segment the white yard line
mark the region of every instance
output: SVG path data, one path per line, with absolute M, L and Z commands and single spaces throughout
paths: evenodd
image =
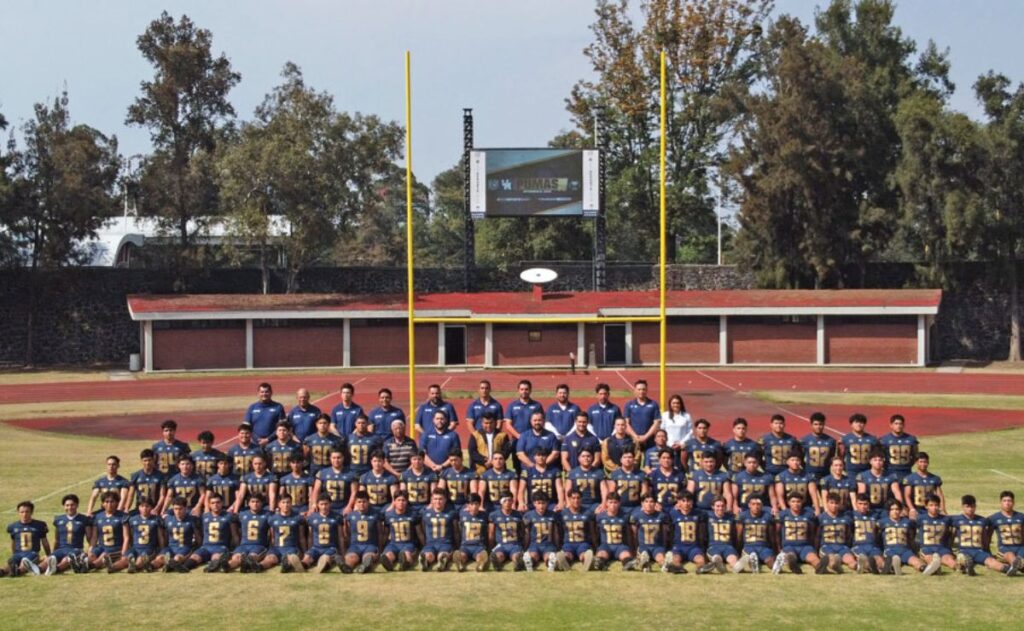
M 1019 482 L 1024 483 L 1024 479 L 1003 472 L 998 470 L 992 469 L 988 469 L 997 474 L 1016 481 Z
M 35 499 L 32 500 L 33 504 L 37 504 L 45 500 L 82 485 L 96 480 L 101 474 L 96 475 L 64 487 Z M 13 513 L 18 512 L 16 508 L 5 510 L 4 513 Z
M 634 385 L 635 384 L 630 383 L 621 373 L 617 368 L 614 372 L 628 387 L 631 391 L 633 389 Z
M 727 388 L 732 391 L 736 392 L 738 389 L 722 381 L 707 374 L 700 370 L 696 370 L 696 373 L 707 379 Z

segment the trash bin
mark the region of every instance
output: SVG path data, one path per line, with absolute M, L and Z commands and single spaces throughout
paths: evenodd
M 129 357 L 129 371 L 134 372 L 139 372 L 141 369 L 141 355 L 138 353 L 132 353 Z

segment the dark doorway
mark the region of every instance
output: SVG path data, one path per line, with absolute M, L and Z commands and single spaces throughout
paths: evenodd
M 445 325 L 445 348 L 444 350 L 446 366 L 457 365 L 465 365 L 467 356 L 466 343 L 466 327 L 462 325 Z
M 604 364 L 626 364 L 626 324 L 604 324 Z

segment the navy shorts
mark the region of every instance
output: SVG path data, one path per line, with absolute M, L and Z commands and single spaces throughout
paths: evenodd
M 704 551 L 698 544 L 683 544 L 672 547 L 672 553 L 680 557 L 684 562 L 688 561 L 691 562 L 695 561 L 698 557 L 704 556 Z
M 820 553 L 830 555 L 834 554 L 844 556 L 851 552 L 848 546 L 841 544 L 826 544 L 821 547 Z
M 993 556 L 986 550 L 979 548 L 959 548 L 959 553 L 971 558 L 976 564 L 982 564 L 989 559 Z
M 322 556 L 332 557 L 337 555 L 337 548 L 333 546 L 314 546 L 307 550 L 306 553 L 314 562 Z
M 752 544 L 744 547 L 742 552 L 745 554 L 754 554 L 762 562 L 766 562 L 776 554 L 770 546 L 763 544 Z
M 542 556 L 558 551 L 552 543 L 540 543 L 538 544 L 532 544 L 527 548 L 527 552 L 540 554 Z
M 202 546 L 193 552 L 193 555 L 198 556 L 204 563 L 209 561 L 213 556 L 215 554 L 223 554 L 227 552 L 227 546 Z
M 39 554 L 34 551 L 26 551 L 24 552 L 18 552 L 11 555 L 10 561 L 14 563 L 20 563 L 23 559 L 27 559 L 33 563 L 37 563 L 39 559 Z
M 941 556 L 952 555 L 950 548 L 943 546 L 934 545 L 932 546 L 922 546 L 920 550 L 921 554 L 927 555 L 931 555 L 938 554 L 941 558 Z
M 366 543 L 362 544 L 357 543 L 350 545 L 345 554 L 354 554 L 361 557 L 366 554 L 378 554 L 379 550 L 377 546 L 373 544 Z
M 258 556 L 263 554 L 268 550 L 265 546 L 257 544 L 243 544 L 236 547 L 234 551 L 235 554 L 250 555 Z
M 491 551 L 494 553 L 501 553 L 509 557 L 515 554 L 522 554 L 522 548 L 519 544 L 507 543 L 496 545 L 496 547 Z
M 1003 555 L 1008 554 L 1012 554 L 1018 557 L 1024 557 L 1024 546 L 1000 546 L 998 549 L 999 553 Z
M 460 546 L 459 550 L 470 557 L 476 557 L 480 553 L 485 551 L 485 547 L 479 543 L 467 543 Z
M 153 557 L 157 552 L 155 547 L 147 546 L 134 546 L 129 549 L 126 556 L 131 559 L 136 559 L 142 556 Z
M 580 558 L 585 551 L 592 550 L 591 544 L 583 542 L 585 543 L 565 543 L 562 548 L 563 552 L 573 555 L 574 558 Z
M 276 557 L 280 560 L 284 559 L 287 555 L 292 554 L 298 555 L 300 550 L 296 547 L 272 547 L 268 549 L 268 555 L 272 555 Z
M 103 554 L 106 554 L 114 558 L 119 558 L 121 551 L 120 547 L 106 546 L 101 544 L 93 547 L 90 552 L 92 555 L 97 557 Z
M 894 557 L 899 557 L 902 563 L 908 563 L 910 559 L 916 557 L 915 553 L 905 546 L 898 546 L 894 547 L 886 548 L 883 553 L 885 558 Z
M 165 554 L 169 554 L 175 557 L 181 556 L 182 557 L 186 557 L 190 555 L 192 548 L 185 546 L 172 546 L 167 548 L 162 552 Z
M 739 556 L 733 546 L 725 544 L 715 544 L 708 547 L 707 554 L 710 556 L 719 556 L 725 559 L 731 556 Z
M 69 547 L 61 547 L 53 551 L 52 554 L 56 559 L 59 562 L 68 557 L 73 555 L 77 555 L 82 553 L 81 549 Z
M 852 552 L 858 555 L 877 556 L 881 556 L 882 552 L 878 546 L 870 544 L 865 544 L 861 545 L 857 545 L 852 548 Z
M 426 543 L 421 550 L 421 553 L 431 553 L 436 555 L 443 553 L 452 553 L 453 547 L 451 544 L 443 542 Z
M 637 553 L 646 552 L 653 558 L 666 553 L 666 549 L 664 546 L 656 545 L 639 545 Z
M 415 544 L 408 542 L 401 543 L 388 543 L 382 552 L 386 554 L 391 553 L 397 555 L 407 552 L 414 554 L 416 553 L 416 549 Z
M 814 547 L 809 545 L 795 545 L 791 546 L 783 546 L 783 552 L 796 555 L 799 560 L 805 562 L 810 555 L 815 553 Z
M 632 552 L 628 546 L 623 544 L 606 544 L 598 546 L 598 552 L 605 552 L 612 559 L 617 561 L 624 552 L 632 556 Z

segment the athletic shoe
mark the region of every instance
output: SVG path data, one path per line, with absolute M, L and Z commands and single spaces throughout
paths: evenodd
M 23 558 L 21 562 L 21 568 L 25 571 L 35 576 L 41 576 L 41 571 L 38 565 L 34 562 L 27 558 Z
M 1012 577 L 1016 576 L 1019 572 L 1018 568 L 1013 564 L 1008 564 L 1003 572 L 1007 577 Z
M 582 554 L 580 559 L 583 572 L 588 572 L 592 569 L 595 558 L 593 551 L 588 549 Z
M 600 557 L 594 556 L 593 567 L 595 571 L 606 571 L 608 567 L 609 562 L 604 559 Z
M 548 572 L 554 572 L 556 569 L 556 555 L 549 552 L 547 559 L 546 567 Z
M 287 556 L 285 559 L 281 559 L 279 563 L 280 573 L 284 574 L 288 573 L 292 573 L 293 569 L 287 561 Z
M 821 558 L 817 566 L 815 566 L 815 574 L 819 575 L 823 575 L 828 574 L 829 570 L 829 558 L 826 556 L 825 558 Z
M 556 566 L 559 571 L 570 571 L 570 564 L 564 552 L 560 551 L 556 553 L 555 558 Z
M 843 565 L 841 557 L 838 555 L 832 554 L 834 555 L 829 555 L 829 560 L 828 569 L 837 574 L 843 574 Z
M 868 564 L 870 573 L 876 575 L 880 573 L 880 571 L 875 556 L 868 556 Z
M 168 552 L 163 554 L 163 561 L 162 572 L 167 573 L 174 569 L 170 566 L 172 566 L 173 559 L 172 555 Z M 243 556 L 243 563 L 245 559 Z M 72 554 L 72 559 L 74 556 Z
M 448 571 L 451 559 L 451 554 L 446 552 L 442 552 L 438 554 L 437 571 Z
M 491 565 L 495 571 L 500 571 L 501 568 L 497 553 L 493 552 L 489 554 L 489 561 Z M 478 564 L 479 567 L 479 561 Z
M 73 573 L 82 573 L 81 561 L 79 555 L 72 553 L 68 557 L 70 567 Z
M 891 565 L 892 573 L 897 576 L 902 576 L 902 559 L 898 556 L 891 556 Z
M 637 570 L 639 566 L 637 558 L 631 558 L 622 563 L 622 567 L 623 571 L 633 571 Z
M 740 555 L 737 561 L 732 565 L 731 570 L 733 573 L 738 574 L 749 568 L 749 556 Z
M 373 562 L 372 557 L 368 554 L 364 554 L 361 559 L 360 563 L 356 567 L 354 571 L 360 574 L 369 572 L 372 568 Z
M 885 556 L 883 562 L 883 566 L 881 570 L 881 575 L 887 575 L 893 573 L 893 568 L 892 559 L 895 557 L 889 556 Z
M 8 559 L 7 566 L 7 575 L 10 577 L 17 577 L 19 573 L 18 567 L 18 563 L 13 559 Z
M 286 556 L 285 560 L 292 568 L 296 572 L 305 572 L 306 570 L 305 566 L 302 563 L 300 557 L 296 554 L 290 554 Z
M 711 563 L 716 571 L 720 574 L 724 574 L 726 571 L 724 560 L 720 555 L 714 555 L 711 559 Z
M 419 556 L 419 562 L 420 570 L 424 572 L 429 571 L 430 565 L 425 553 L 421 553 Z
M 784 553 L 780 553 L 776 558 L 773 564 L 771 572 L 774 575 L 780 575 L 785 564 L 787 555 Z
M 136 559 L 131 556 L 128 560 L 128 565 L 125 571 L 129 574 L 133 574 L 136 573 Z
M 115 571 L 113 566 L 113 562 L 108 554 L 103 554 L 103 561 L 108 573 L 114 573 Z
M 208 562 L 206 566 L 203 570 L 204 573 L 215 573 L 218 569 L 219 557 L 218 559 L 214 559 Z M 284 563 L 282 563 L 282 571 L 284 571 Z M 129 566 L 131 568 L 131 561 Z
M 524 553 L 522 556 L 522 560 L 524 568 L 526 572 L 533 572 L 534 568 L 534 562 L 531 553 Z
M 452 553 L 452 559 L 453 559 L 456 571 L 461 572 L 465 571 L 466 567 L 468 563 L 468 555 L 461 550 L 457 550 Z
M 934 574 L 941 569 L 941 559 L 939 554 L 934 554 L 931 560 L 923 570 L 923 576 L 930 576 Z
M 748 555 L 748 564 L 751 574 L 760 574 L 760 561 L 756 553 L 752 553 Z
M 697 568 L 696 572 L 698 575 L 709 574 L 715 570 L 715 567 L 713 561 L 710 561 L 701 566 Z
M 514 571 L 522 571 L 525 569 L 524 554 L 522 553 L 513 553 L 511 556 L 511 562 L 512 562 Z M 525 556 L 529 559 L 528 555 Z
M 56 572 L 57 561 L 55 556 L 51 555 L 47 558 L 47 568 L 44 575 L 50 576 L 54 575 Z
M 651 558 L 649 552 L 645 551 L 640 552 L 637 558 L 637 565 L 643 572 L 649 571 L 649 566 L 651 562 Z
M 342 563 L 339 567 L 340 572 L 343 574 L 353 574 L 353 568 L 346 563 Z
M 688 572 L 683 565 L 668 565 L 668 572 L 672 574 L 687 574 Z
M 868 573 L 869 569 L 869 560 L 867 555 L 863 554 L 858 554 L 856 557 L 856 566 L 855 573 L 860 574 Z
M 394 564 L 386 554 L 382 554 L 380 558 L 380 563 L 388 573 L 394 570 Z
M 322 554 L 318 559 L 316 564 L 316 568 L 318 573 L 324 573 L 328 571 L 330 567 L 331 561 L 330 557 L 326 554 Z
M 480 572 L 484 571 L 487 569 L 490 559 L 489 555 L 484 551 L 480 551 L 476 556 L 475 571 Z
M 670 571 L 669 555 L 666 555 L 664 560 L 661 566 L 661 572 L 664 573 L 669 573 Z
M 787 560 L 788 565 L 792 573 L 797 574 L 803 574 L 799 559 L 795 554 L 790 553 L 786 554 Z
M 91 569 L 89 565 L 88 559 L 88 555 L 82 551 L 77 557 L 81 574 L 82 573 L 88 573 Z

